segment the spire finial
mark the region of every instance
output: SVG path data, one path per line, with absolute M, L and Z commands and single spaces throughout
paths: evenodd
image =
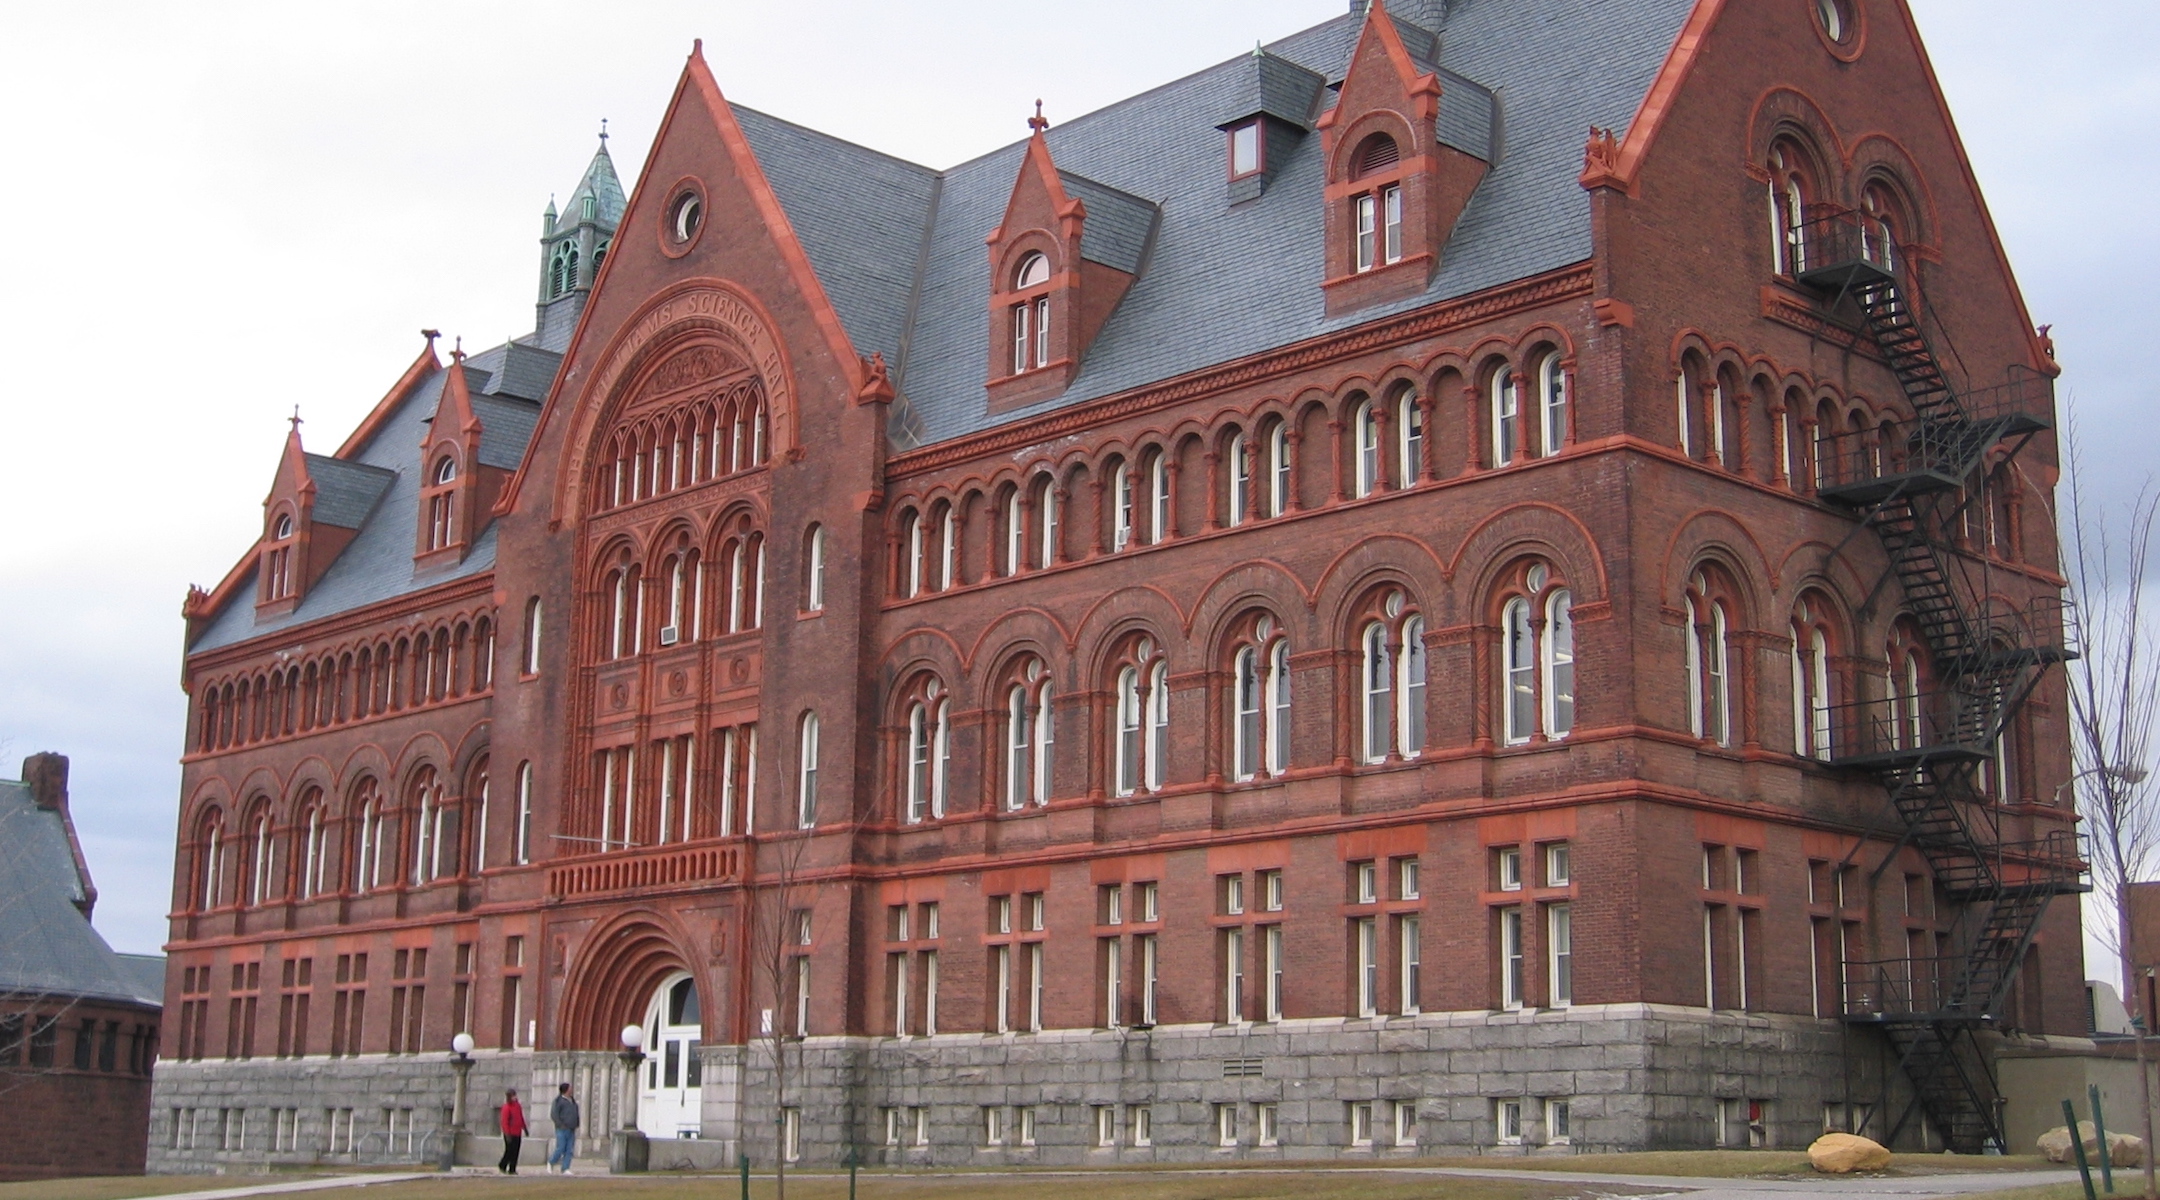
M 1027 123 L 1031 130 L 1037 133 L 1045 131 L 1050 127 L 1050 123 L 1043 115 L 1043 100 L 1037 99 L 1035 103 L 1035 115 L 1028 119 Z
M 299 406 L 295 404 L 293 409 L 293 413 L 289 420 L 293 434 L 297 436 L 300 426 L 303 422 L 300 416 Z
M 1257 59 L 1266 57 L 1261 40 L 1256 39 L 1252 57 Z
M 599 138 L 603 145 L 609 136 L 607 129 L 608 120 L 602 117 Z
M 453 361 L 461 365 L 465 357 L 462 350 L 462 335 L 458 335 L 454 340 L 454 344 L 452 355 Z

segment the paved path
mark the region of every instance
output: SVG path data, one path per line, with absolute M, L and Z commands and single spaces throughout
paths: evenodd
M 387 1173 L 308 1177 L 264 1184 L 146 1197 L 141 1200 L 239 1200 L 243 1198 L 376 1185 L 428 1178 L 440 1178 L 435 1172 L 424 1173 Z
M 2076 1172 L 2067 1169 L 1934 1174 L 1879 1178 L 1762 1179 L 1646 1175 L 1501 1168 L 1423 1167 L 1406 1165 L 1368 1168 L 1376 1173 L 1442 1178 L 1527 1179 L 1584 1186 L 1587 1192 L 1606 1186 L 1638 1194 L 1684 1196 L 1686 1200 L 1853 1200 L 1857 1198 L 1942 1198 L 2076 1181 Z M 443 1176 L 431 1172 L 317 1177 L 217 1190 L 172 1194 L 142 1200 L 227 1200 L 383 1184 Z M 1312 1174 L 1287 1164 L 1281 1167 L 1115 1172 L 1119 1178 L 1147 1175 L 1182 1177 L 1201 1175 Z M 975 1180 L 1003 1175 L 1036 1180 L 1098 1177 L 1099 1171 L 1037 1171 L 1018 1172 L 978 1171 L 950 1173 L 949 1178 Z M 909 1171 L 907 1179 L 935 1178 L 945 1173 Z M 797 1172 L 797 1178 L 828 1176 L 828 1171 Z

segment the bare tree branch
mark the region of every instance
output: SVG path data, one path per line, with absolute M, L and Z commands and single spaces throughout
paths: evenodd
M 2129 912 L 2130 885 L 2150 878 L 2160 840 L 2160 793 L 2151 776 L 2156 723 L 2160 723 L 2160 656 L 2154 653 L 2155 610 L 2146 607 L 2160 581 L 2148 577 L 2160 499 L 2150 479 L 2123 509 L 2088 501 L 2083 488 L 2074 419 L 2065 439 L 2069 469 L 2068 508 L 2062 526 L 2065 568 L 2074 601 L 2069 617 L 2081 656 L 2071 667 L 2068 681 L 2074 773 L 2070 780 L 2084 824 L 2097 896 L 2092 933 L 2116 956 L 2125 1001 L 2134 1001 L 2140 964 L 2132 961 Z
M 752 885 L 753 905 L 751 960 L 774 1007 L 761 1014 L 757 1040 L 764 1043 L 772 1059 L 774 1074 L 773 1128 L 775 1136 L 776 1200 L 786 1200 L 787 1152 L 784 1124 L 788 1107 L 788 1045 L 800 1042 L 794 1019 L 800 998 L 795 961 L 807 944 L 808 909 L 800 876 L 811 838 L 806 832 L 757 847 L 771 853 L 771 869 L 763 886 Z M 752 871 L 764 865 L 754 853 Z

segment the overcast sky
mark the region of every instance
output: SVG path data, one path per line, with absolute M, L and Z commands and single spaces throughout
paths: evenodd
M 936 167 L 1015 141 L 1037 96 L 1054 120 L 1082 113 L 1337 14 L 1337 0 L 1095 0 L 1083 5 L 835 0 L 824 3 L 29 4 L 0 2 L 0 107 L 10 126 L 0 179 L 7 243 L 0 265 L 0 776 L 14 777 L 22 754 L 50 748 L 72 756 L 74 811 L 101 894 L 97 923 L 118 949 L 153 952 L 164 941 L 183 718 L 179 605 L 189 582 L 213 586 L 252 540 L 293 404 L 312 449 L 333 449 L 419 350 L 423 326 L 483 348 L 531 328 L 541 210 L 575 184 L 603 116 L 628 185 L 696 36 L 730 99 Z M 2055 324 L 2066 400 L 2083 416 L 2097 483 L 2120 492 L 2160 459 L 2142 437 L 2155 415 L 2149 294 L 2160 273 L 2160 158 L 2152 150 L 2160 102 L 2160 4 L 2136 0 L 2034 6 L 2026 0 L 1914 0 L 1921 25 L 2036 320 Z

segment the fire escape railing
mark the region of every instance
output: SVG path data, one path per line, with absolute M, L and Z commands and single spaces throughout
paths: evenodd
M 2059 596 L 2013 612 L 1987 601 L 1992 590 L 1957 546 L 1985 492 L 1977 485 L 1998 446 L 2013 458 L 2033 436 L 2051 427 L 2052 385 L 2037 373 L 2015 375 L 2001 387 L 1957 389 L 1933 351 L 1880 225 L 1847 210 L 1802 225 L 1795 249 L 1798 282 L 1822 294 L 1831 312 L 1854 304 L 1915 414 L 1910 425 L 1824 435 L 1813 446 L 1817 496 L 1854 512 L 1879 537 L 1930 656 L 1926 691 L 1889 680 L 1889 695 L 1841 706 L 1815 718 L 1830 723 L 1833 764 L 1871 773 L 1883 784 L 1904 827 L 1904 841 L 1926 857 L 1942 895 L 1963 914 L 1951 953 L 1845 964 L 1839 1008 L 1847 1021 L 1882 1027 L 1915 1094 L 1889 1132 L 1893 1139 L 1917 1108 L 1952 1148 L 1970 1153 L 2003 1144 L 1993 1074 L 1974 1036 L 1998 1014 L 2051 898 L 2087 889 L 2079 847 L 2066 831 L 2036 842 L 2003 839 L 1999 811 L 1975 784 L 2020 708 L 2051 667 L 2072 658 Z

